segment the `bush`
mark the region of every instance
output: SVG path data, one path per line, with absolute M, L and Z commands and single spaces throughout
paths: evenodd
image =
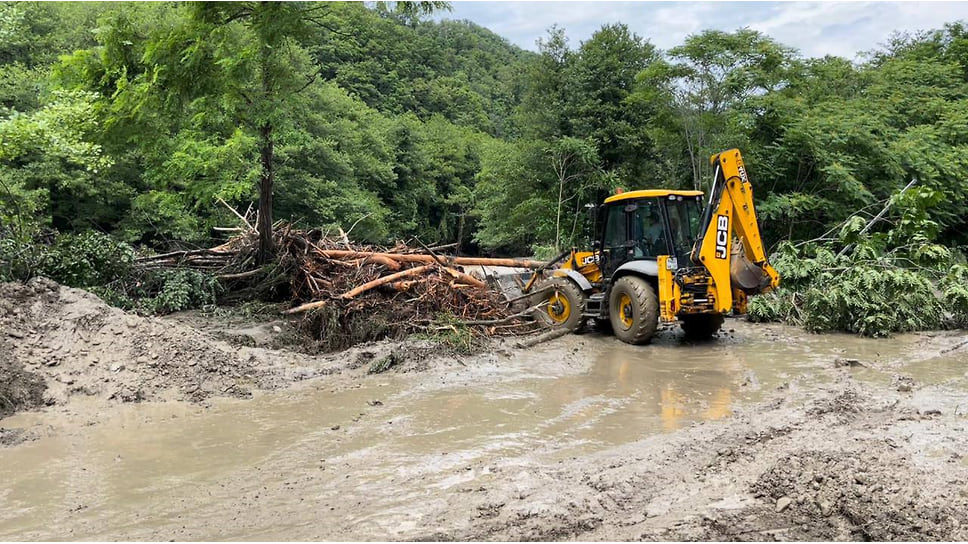
M 83 233 L 55 235 L 52 245 L 36 240 L 22 240 L 11 237 L 0 240 L 0 281 L 26 281 L 35 276 L 46 276 L 62 284 L 73 287 L 86 288 L 105 284 L 123 278 L 130 273 L 134 252 L 131 247 L 105 234 L 93 231 Z
M 153 270 L 137 272 L 121 280 L 91 290 L 109 304 L 146 314 L 164 314 L 196 308 L 214 304 L 221 290 L 221 286 L 213 275 L 190 269 L 179 269 L 175 270 Z
M 16 239 L 12 237 L 0 237 L 0 281 L 6 282 L 11 281 L 25 281 L 36 275 L 36 271 L 40 269 L 42 260 L 47 251 L 41 251 L 41 247 L 36 244 Z
M 934 269 L 914 264 L 909 254 L 885 251 L 860 244 L 851 252 L 839 257 L 828 247 L 806 244 L 798 248 L 790 244 L 783 244 L 777 250 L 772 260 L 781 276 L 783 287 L 775 292 L 750 299 L 748 311 L 752 321 L 782 321 L 798 325 L 815 332 L 842 331 L 871 336 L 883 336 L 896 332 L 936 329 L 947 325 L 946 314 L 950 314 L 954 323 L 963 326 L 968 320 L 968 267 L 954 266 L 945 278 L 943 271 L 950 261 L 937 260 Z
M 108 235 L 94 231 L 90 231 L 79 234 L 66 234 L 58 236 L 55 242 L 46 254 L 41 264 L 42 274 L 67 286 L 83 288 L 101 285 L 126 277 L 130 273 L 135 251 L 128 245 L 118 241 Z
M 35 276 L 45 276 L 67 286 L 87 289 L 101 297 L 108 304 L 146 314 L 164 314 L 214 304 L 221 288 L 216 278 L 210 274 L 188 269 L 174 270 L 138 270 L 133 266 L 134 252 L 132 247 L 109 236 L 98 232 L 92 231 L 78 234 L 54 235 L 53 243 L 47 244 L 37 240 L 25 241 L 11 237 L 0 239 L 0 281 L 26 281 Z
M 471 354 L 481 348 L 481 343 L 470 328 L 463 324 L 459 318 L 449 313 L 438 314 L 428 328 L 429 332 L 415 335 L 414 338 L 430 340 L 439 345 L 447 347 L 459 354 Z
M 968 266 L 963 264 L 959 264 L 952 267 L 950 271 L 941 282 L 942 296 L 948 305 L 951 313 L 952 323 L 956 326 L 964 328 L 968 326 Z

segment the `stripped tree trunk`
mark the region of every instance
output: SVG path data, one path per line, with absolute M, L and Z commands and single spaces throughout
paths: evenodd
M 274 180 L 273 159 L 274 152 L 272 134 L 272 126 L 266 122 L 260 129 L 260 135 L 262 142 L 260 151 L 262 167 L 259 189 L 259 210 L 257 228 L 259 235 L 259 247 L 258 260 L 260 264 L 265 264 L 274 256 L 272 201 Z

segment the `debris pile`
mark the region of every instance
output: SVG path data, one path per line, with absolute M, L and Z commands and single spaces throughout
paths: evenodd
M 467 328 L 478 335 L 518 335 L 533 332 L 546 326 L 530 317 L 534 308 L 524 308 L 527 297 L 509 297 L 488 284 L 487 267 L 511 267 L 517 269 L 541 269 L 545 263 L 529 260 L 447 256 L 438 252 L 447 247 L 430 248 L 419 242 L 419 248 L 400 243 L 390 248 L 351 244 L 344 233 L 340 238 L 328 237 L 318 230 L 304 231 L 279 223 L 273 233 L 277 255 L 273 262 L 261 267 L 255 265 L 259 239 L 253 231 L 244 231 L 220 246 L 209 249 L 176 252 L 137 259 L 142 268 L 193 268 L 215 274 L 226 286 L 228 292 L 279 300 L 288 297 L 293 305 L 284 313 L 304 315 L 304 327 L 316 340 L 325 341 L 329 349 L 340 349 L 359 342 L 420 332 L 432 333 L 459 327 Z

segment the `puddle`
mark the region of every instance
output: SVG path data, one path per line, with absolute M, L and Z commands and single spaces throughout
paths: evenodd
M 323 379 L 286 391 L 259 394 L 250 400 L 218 400 L 209 409 L 175 402 L 121 406 L 102 422 L 0 451 L 0 539 L 214 539 L 365 538 L 369 531 L 391 535 L 421 521 L 411 505 L 439 502 L 463 488 L 485 485 L 518 459 L 539 456 L 551 460 L 585 454 L 704 421 L 728 418 L 741 404 L 758 401 L 786 382 L 820 383 L 831 379 L 834 359 L 842 355 L 888 368 L 917 358 L 921 338 L 910 334 L 885 341 L 837 335 L 807 335 L 781 327 L 736 325 L 737 333 L 707 344 L 685 345 L 679 335 L 666 332 L 649 347 L 636 347 L 596 334 L 572 337 L 528 351 L 526 359 L 503 360 L 459 373 L 391 374 L 365 378 L 359 387 L 333 393 Z M 5 426 L 57 425 L 63 413 L 22 414 L 3 421 Z M 312 505 L 312 516 L 287 516 L 301 504 Z M 333 533 L 336 521 L 350 532 Z M 580 362 L 574 370 L 562 361 Z

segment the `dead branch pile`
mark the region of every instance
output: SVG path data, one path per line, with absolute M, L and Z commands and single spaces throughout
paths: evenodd
M 273 233 L 278 256 L 271 265 L 256 267 L 257 236 L 247 229 L 220 246 L 209 249 L 175 252 L 138 259 L 137 264 L 144 268 L 192 268 L 213 273 L 226 284 L 227 291 L 266 298 L 289 298 L 293 304 L 285 313 L 303 315 L 306 330 L 335 350 L 363 341 L 386 337 L 398 337 L 420 331 L 432 333 L 463 327 L 478 335 L 509 335 L 529 333 L 544 327 L 543 323 L 534 321 L 529 312 L 512 309 L 512 301 L 481 278 L 467 272 L 470 266 L 504 266 L 537 269 L 544 263 L 529 260 L 456 257 L 440 254 L 441 248 L 414 247 L 401 243 L 389 248 L 351 244 L 345 235 L 335 238 L 324 236 L 319 230 L 303 231 L 279 223 Z

